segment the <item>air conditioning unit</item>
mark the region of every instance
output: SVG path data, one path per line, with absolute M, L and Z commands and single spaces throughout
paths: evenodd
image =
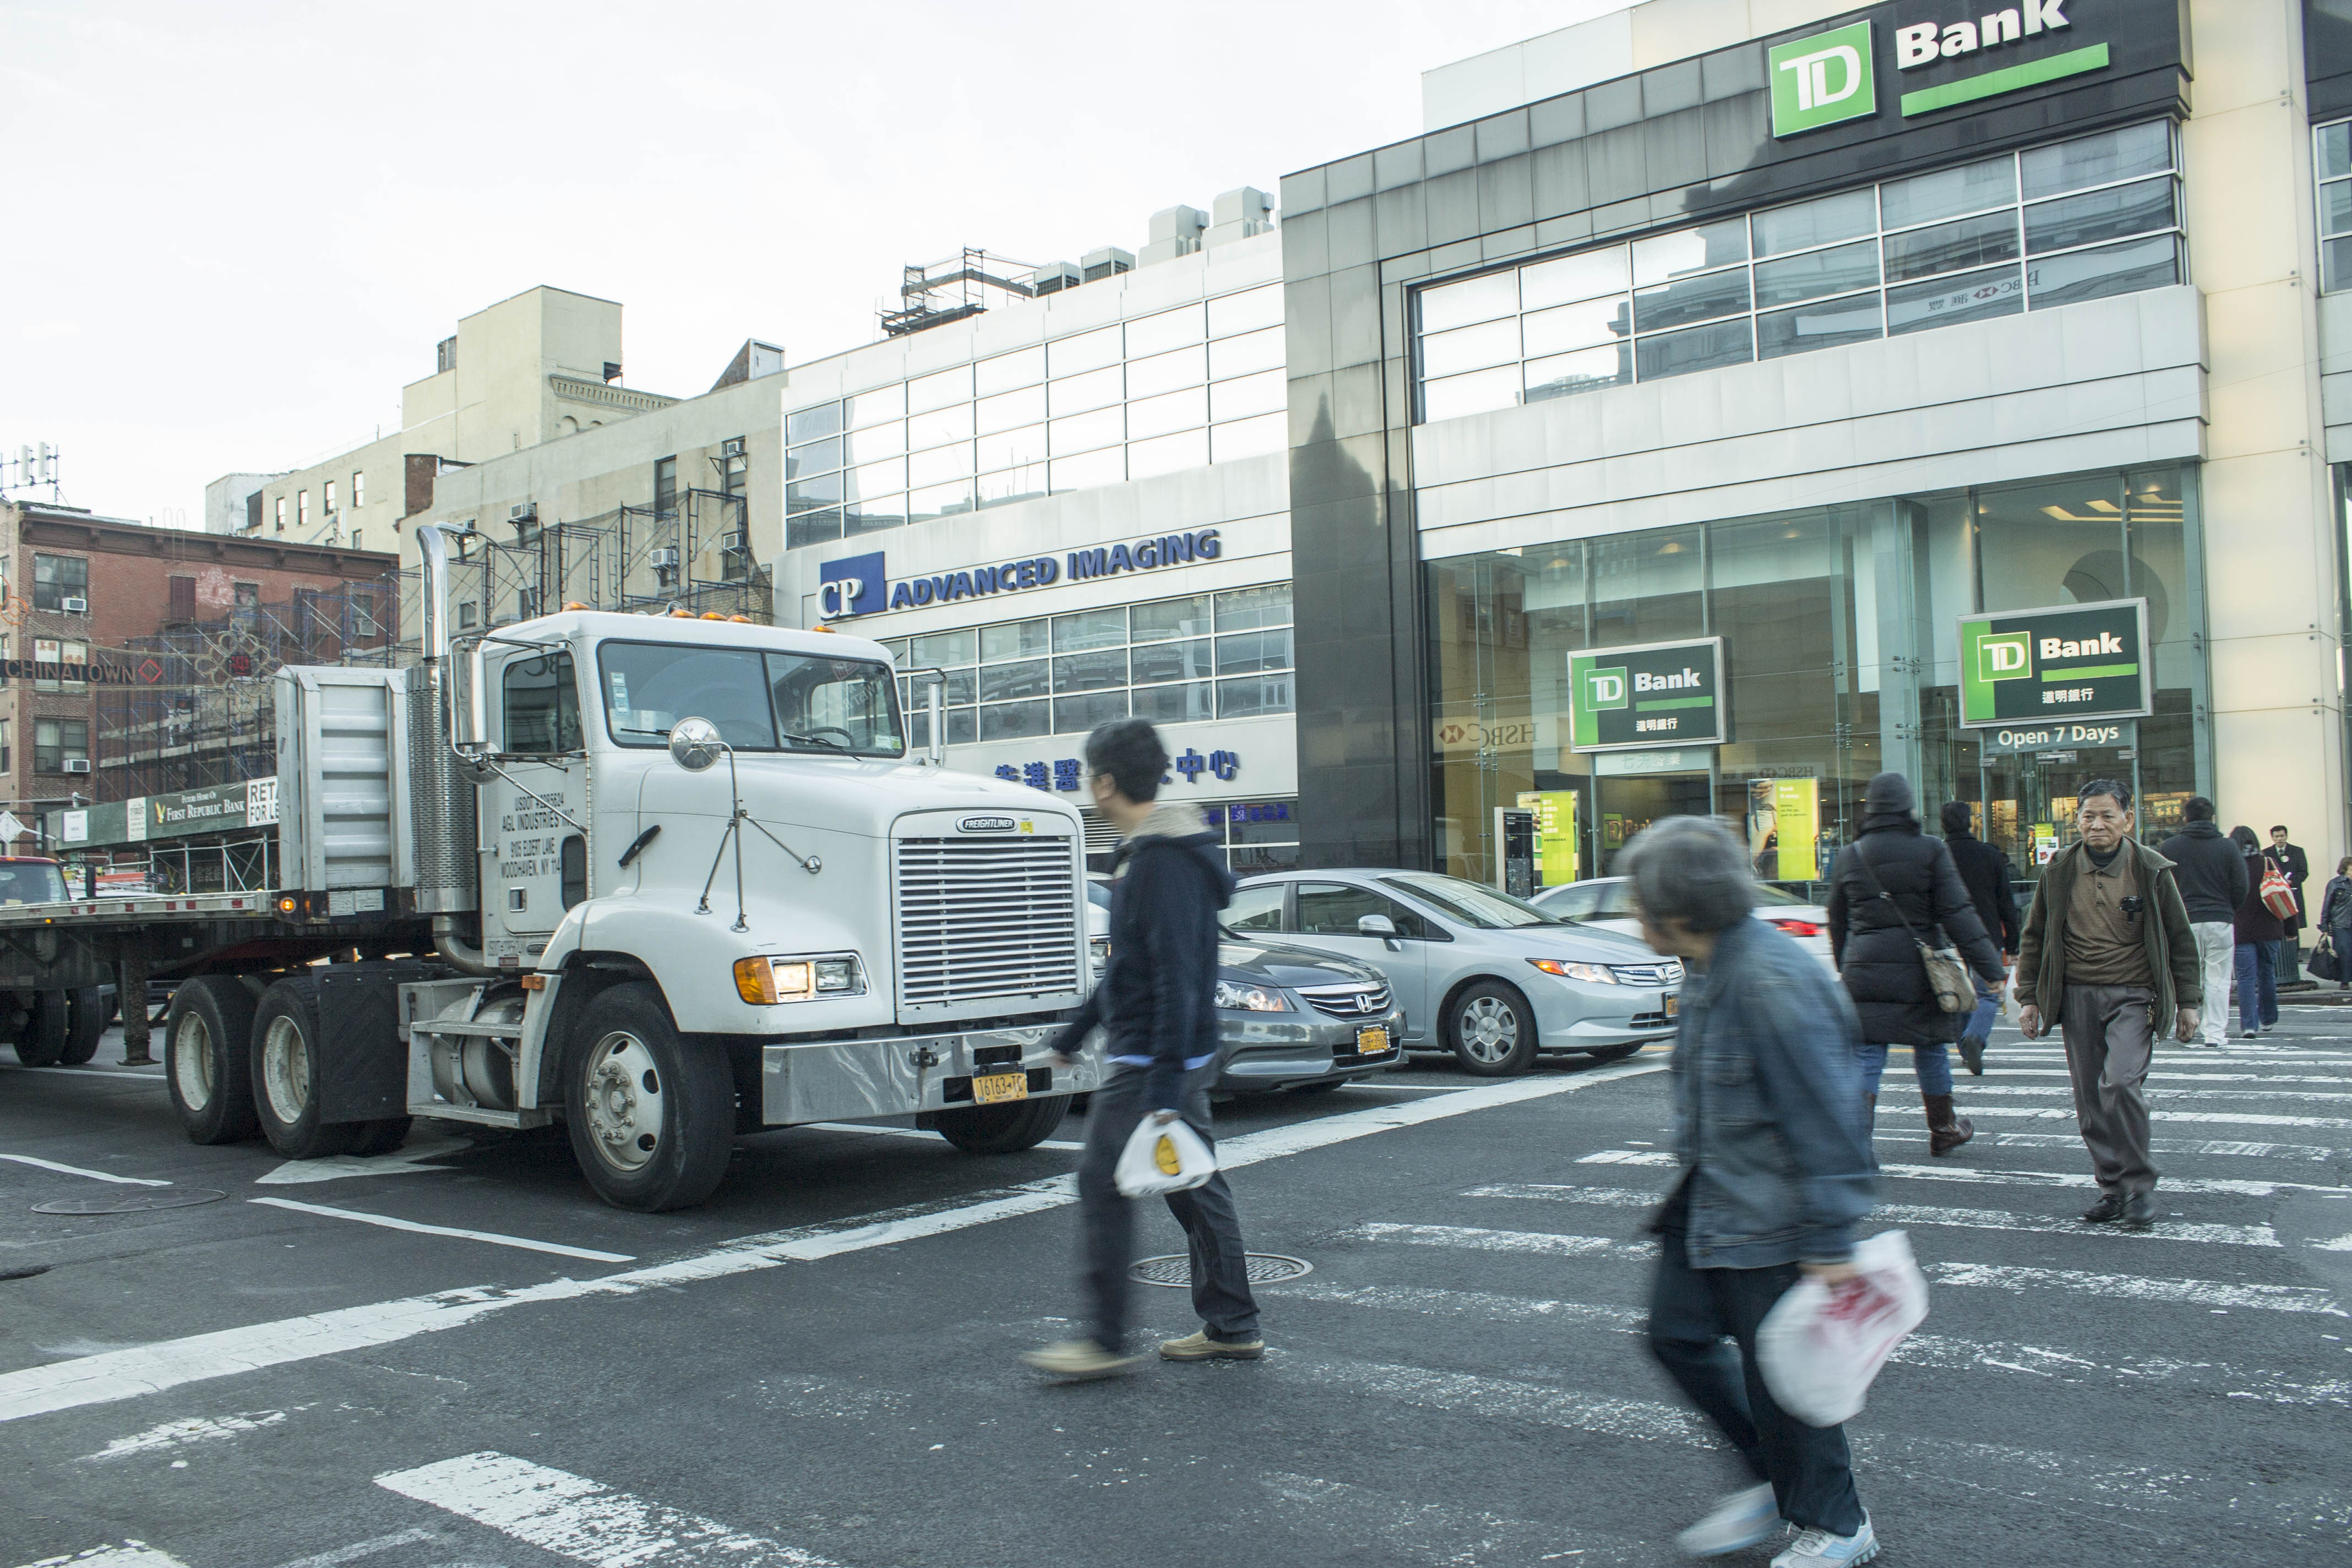
M 679 551 L 674 547 L 657 547 L 649 552 L 648 564 L 656 571 L 674 570 L 679 565 Z
M 745 456 L 746 442 L 744 437 L 739 437 L 726 439 L 722 442 L 721 452 L 723 457 L 731 458 Z
M 79 615 L 88 613 L 88 600 L 84 597 L 67 596 L 61 600 L 61 609 L 63 613 Z
M 538 519 L 535 503 L 526 502 L 510 506 L 508 521 L 511 523 L 521 523 L 534 521 Z
M 746 531 L 737 530 L 726 531 L 720 534 L 719 543 L 722 552 L 738 554 L 744 553 L 748 552 L 748 536 Z
M 91 773 L 93 767 L 89 758 L 69 758 L 62 761 L 63 773 L 68 773 L 86 774 Z

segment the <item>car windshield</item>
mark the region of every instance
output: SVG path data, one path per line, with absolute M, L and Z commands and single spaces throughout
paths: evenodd
M 67 896 L 62 876 L 57 865 L 44 862 L 0 863 L 0 904 L 14 905 L 62 901 Z
M 691 716 L 710 720 L 729 744 L 740 752 L 785 751 L 897 756 L 904 752 L 895 679 L 889 667 L 878 661 L 750 649 L 609 641 L 598 649 L 604 708 L 611 738 L 622 746 L 659 748 L 675 721 Z
M 1559 918 L 1528 903 L 1472 882 L 1436 873 L 1410 873 L 1383 877 L 1381 882 L 1421 900 L 1464 924 L 1477 929 L 1510 929 L 1561 923 Z

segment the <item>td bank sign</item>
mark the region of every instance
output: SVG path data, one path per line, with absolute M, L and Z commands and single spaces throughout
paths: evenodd
M 1578 752 L 1717 744 L 1724 741 L 1721 638 L 1612 647 L 1568 655 L 1570 749 Z
M 2133 599 L 1964 617 L 1959 624 L 1960 722 L 1966 726 L 2006 726 L 2147 715 L 2152 709 L 2147 647 L 2147 601 Z
M 2073 24 L 2063 8 L 2077 0 L 2021 0 L 1969 16 L 1923 21 L 1893 27 L 1895 71 L 1907 86 L 1898 98 L 1901 115 L 1914 117 L 2105 68 L 2110 63 L 2106 43 L 2050 50 L 2050 41 L 2073 42 Z M 1873 21 L 1867 19 L 1769 47 L 1768 54 L 1773 136 L 1781 138 L 1876 114 L 1879 109 Z M 1948 61 L 1958 71 L 1941 69 Z

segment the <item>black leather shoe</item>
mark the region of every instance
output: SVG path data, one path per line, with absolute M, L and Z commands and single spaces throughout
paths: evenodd
M 2126 1206 L 2126 1201 L 2119 1194 L 2106 1194 L 2080 1216 L 2084 1221 L 2093 1224 L 2105 1224 L 2116 1222 L 2124 1217 Z
M 1983 1036 L 1965 1035 L 1958 1043 L 1959 1053 L 1968 1070 L 1973 1076 L 1982 1076 L 1984 1056 L 1988 1042 Z
M 2157 1218 L 2158 1213 L 2153 1195 L 2143 1193 L 2131 1197 L 2122 1207 L 2120 1218 L 2121 1228 L 2133 1231 L 2145 1231 L 2151 1228 Z

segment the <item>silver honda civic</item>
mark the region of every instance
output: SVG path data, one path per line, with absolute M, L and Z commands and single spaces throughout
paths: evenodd
M 1383 868 L 1276 872 L 1246 879 L 1224 912 L 1223 925 L 1233 935 L 1302 947 L 1370 967 L 1386 976 L 1403 1017 L 1407 1050 L 1451 1051 L 1466 1070 L 1484 1077 L 1522 1073 L 1540 1056 L 1577 1056 L 1605 1060 L 1631 1055 L 1647 1043 L 1672 1039 L 1684 972 L 1680 962 L 1656 954 L 1638 939 L 1564 921 L 1488 887 L 1437 873 Z

